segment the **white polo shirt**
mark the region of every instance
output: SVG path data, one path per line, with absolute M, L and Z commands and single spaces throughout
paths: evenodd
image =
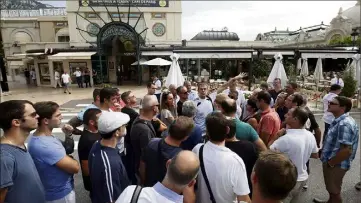
M 297 169 L 298 173 L 298 177 L 297 181 L 304 181 L 308 179 L 307 167 L 306 164 L 310 158 L 311 154 L 318 152 L 316 141 L 314 135 L 306 129 L 287 129 L 286 134 L 275 141 L 270 147 L 271 150 L 276 150 L 284 153 L 288 155 L 288 156 L 295 165 Z
M 61 79 L 62 77 L 63 83 L 65 83 L 66 84 L 70 82 L 69 78 L 70 80 L 70 78 L 69 74 L 64 74 L 66 73 L 62 74 Z
M 159 79 L 154 82 L 154 83 L 157 89 L 155 91 L 155 94 L 160 94 L 161 93 L 161 89 L 158 90 L 158 88 L 161 88 L 162 86 L 161 82 Z
M 197 98 L 193 101 L 196 106 L 197 110 L 194 120 L 196 125 L 200 126 L 202 130 L 203 134 L 206 131 L 205 120 L 208 114 L 212 112 L 213 112 L 213 108 L 212 101 L 211 101 L 206 98 L 204 99 Z
M 74 74 L 76 77 L 81 77 L 81 72 L 79 71 L 75 71 Z
M 344 82 L 342 78 L 339 78 L 336 77 L 332 78 L 330 82 L 332 84 L 330 85 L 336 84 L 340 85 L 343 89 L 344 85 Z
M 243 161 L 238 155 L 233 152 L 228 148 L 224 146 L 219 146 L 214 144 L 208 141 L 204 146 L 203 151 L 203 157 L 205 169 L 210 185 L 213 194 L 216 202 L 225 203 L 231 203 L 235 201 L 237 195 L 248 195 L 250 191 L 247 178 L 246 169 Z M 198 203 L 210 203 L 210 196 L 206 184 L 204 180 L 203 175 L 200 168 L 197 179 L 198 189 L 196 192 L 197 200 Z M 204 144 L 197 144 L 192 151 L 199 156 L 199 149 Z
M 327 94 L 323 97 L 324 112 L 323 119 L 324 123 L 331 124 L 334 119 L 334 115 L 330 112 L 328 112 L 328 110 L 329 102 L 333 100 L 333 99 L 339 95 L 336 94 L 331 92 Z

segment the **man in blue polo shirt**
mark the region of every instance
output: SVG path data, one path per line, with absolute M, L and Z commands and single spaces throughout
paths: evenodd
M 126 125 L 130 119 L 129 115 L 119 112 L 111 112 L 103 111 L 98 120 L 98 130 L 102 138 L 100 141 L 95 142 L 89 154 L 88 163 L 91 182 L 93 191 L 91 195 L 92 203 L 105 203 L 114 202 L 122 192 L 130 183 L 118 149 L 116 149 L 117 144 L 121 138 L 123 138 L 126 134 Z

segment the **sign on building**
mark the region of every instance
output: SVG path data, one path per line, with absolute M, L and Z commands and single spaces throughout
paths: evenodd
M 80 6 L 87 7 L 87 6 L 96 7 L 108 6 L 113 7 L 119 6 L 120 7 L 127 7 L 130 5 L 132 7 L 169 7 L 169 0 L 130 0 L 131 1 L 131 3 L 127 0 L 79 0 L 79 2 Z

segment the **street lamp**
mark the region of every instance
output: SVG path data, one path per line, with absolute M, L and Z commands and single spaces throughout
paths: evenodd
M 351 34 L 353 45 L 352 49 L 353 51 L 356 44 L 356 41 L 358 37 L 359 33 L 358 33 L 356 28 L 352 30 L 354 31 L 351 33 Z

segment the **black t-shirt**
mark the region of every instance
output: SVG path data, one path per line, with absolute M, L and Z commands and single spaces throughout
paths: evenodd
M 277 97 L 282 91 L 282 90 L 278 92 L 277 92 L 273 89 L 268 91 L 272 98 L 273 98 L 274 102 L 276 102 Z
M 130 134 L 130 141 L 132 148 L 133 152 L 133 156 L 134 170 L 138 173 L 140 158 L 144 150 L 147 146 L 151 139 L 156 137 L 156 133 L 151 122 L 152 121 L 143 120 L 138 117 L 134 120 L 133 125 Z
M 127 135 L 125 137 L 125 143 L 128 144 L 130 143 L 130 134 L 132 126 L 134 121 L 139 115 L 134 109 L 127 107 L 123 107 L 121 110 L 121 112 L 126 114 L 129 115 L 130 119 L 126 128 L 127 130 Z
M 79 160 L 88 160 L 88 157 L 91 149 L 93 145 L 96 141 L 101 139 L 101 137 L 99 133 L 93 133 L 85 129 L 82 133 L 79 140 L 78 146 L 78 150 Z
M 177 147 L 169 145 L 163 139 L 157 138 L 155 138 L 150 141 L 143 154 L 141 158 L 141 159 L 146 165 L 146 175 L 145 186 L 148 187 L 153 187 L 157 182 L 161 182 L 163 179 L 166 173 L 166 163 L 168 160 L 173 158 L 178 153 L 182 150 L 180 147 Z
M 183 102 L 179 100 L 177 103 L 177 112 L 178 116 L 182 116 L 183 115 L 182 112 Z
M 251 176 L 254 165 L 258 158 L 258 152 L 255 145 L 252 142 L 244 140 L 240 140 L 238 141 L 230 141 L 225 143 L 225 146 L 234 152 L 240 157 L 241 157 L 244 162 L 246 169 L 249 187 L 251 192 L 252 192 Z
M 311 110 L 307 107 L 305 107 L 306 111 L 308 112 L 308 116 L 310 120 L 310 124 L 311 124 L 309 129 L 306 130 L 308 130 L 312 133 L 313 133 L 315 129 L 319 128 L 319 126 L 316 120 L 314 115 Z

